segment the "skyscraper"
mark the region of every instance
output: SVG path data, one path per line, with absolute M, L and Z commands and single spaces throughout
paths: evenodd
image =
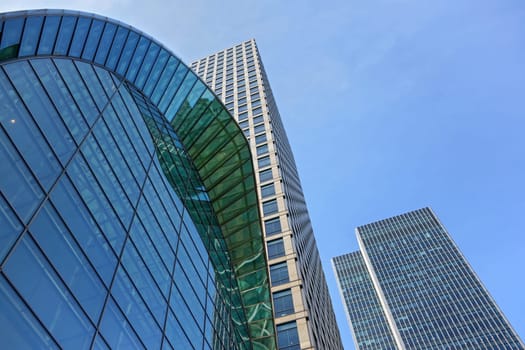
M 524 345 L 480 281 L 432 210 L 428 208 L 418 210 L 362 226 L 356 229 L 360 251 L 334 258 L 333 264 L 356 344 L 359 349 L 525 349 Z
M 320 259 L 294 159 L 255 40 L 252 39 L 194 62 L 190 67 L 211 87 L 237 120 L 249 141 L 254 159 L 254 167 L 257 173 L 257 185 L 261 199 L 260 208 L 265 233 L 278 340 L 279 349 L 343 349 Z
M 4 349 L 262 349 L 276 349 L 271 297 L 250 147 L 236 122 L 204 83 L 168 49 L 135 28 L 105 17 L 73 11 L 43 10 L 0 14 L 0 345 Z

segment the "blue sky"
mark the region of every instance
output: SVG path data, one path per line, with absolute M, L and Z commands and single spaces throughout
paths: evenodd
M 525 3 L 521 0 L 432 1 L 410 0 L 280 1 L 147 1 L 120 0 L 116 1 L 85 0 L 53 1 L 2 0 L 0 11 L 43 7 L 81 9 L 119 19 L 152 35 L 188 62 L 252 37 L 256 38 L 296 159 L 346 350 L 353 349 L 353 344 L 330 266 L 330 258 L 358 249 L 353 230 L 356 226 L 425 206 L 433 208 L 520 336 L 525 338 L 525 275 L 525 84 Z

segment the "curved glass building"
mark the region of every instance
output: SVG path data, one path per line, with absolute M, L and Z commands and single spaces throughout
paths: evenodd
M 68 11 L 40 10 L 0 14 L 0 344 L 7 349 L 63 348 L 68 349 L 159 349 L 274 349 L 276 345 L 266 262 L 250 148 L 240 128 L 219 100 L 189 68 L 161 44 L 130 26 L 96 15 Z

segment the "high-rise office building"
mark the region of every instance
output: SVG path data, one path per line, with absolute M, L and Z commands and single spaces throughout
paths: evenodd
M 293 155 L 255 41 L 252 39 L 194 62 L 191 67 L 214 91 L 237 120 L 249 141 L 253 155 L 260 198 L 260 208 L 265 233 L 279 349 L 343 349 L 320 259 Z
M 525 346 L 480 281 L 432 210 L 428 208 L 418 210 L 362 226 L 356 229 L 360 251 L 337 257 L 332 260 L 357 349 L 425 349 L 503 349 L 524 350 Z
M 155 40 L 128 25 L 99 16 L 71 11 L 41 10 L 0 14 L 0 348 L 5 349 L 258 349 L 276 349 L 276 343 L 269 280 L 257 196 L 257 189 L 250 148 L 239 126 L 209 88 L 179 59 Z

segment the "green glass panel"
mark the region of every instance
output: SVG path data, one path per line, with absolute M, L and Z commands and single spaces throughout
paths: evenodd
M 246 291 L 243 292 L 242 296 L 244 303 L 245 306 L 256 304 L 260 302 L 265 302 L 270 303 L 269 296 L 265 287 L 263 286 L 258 286 L 250 290 Z

